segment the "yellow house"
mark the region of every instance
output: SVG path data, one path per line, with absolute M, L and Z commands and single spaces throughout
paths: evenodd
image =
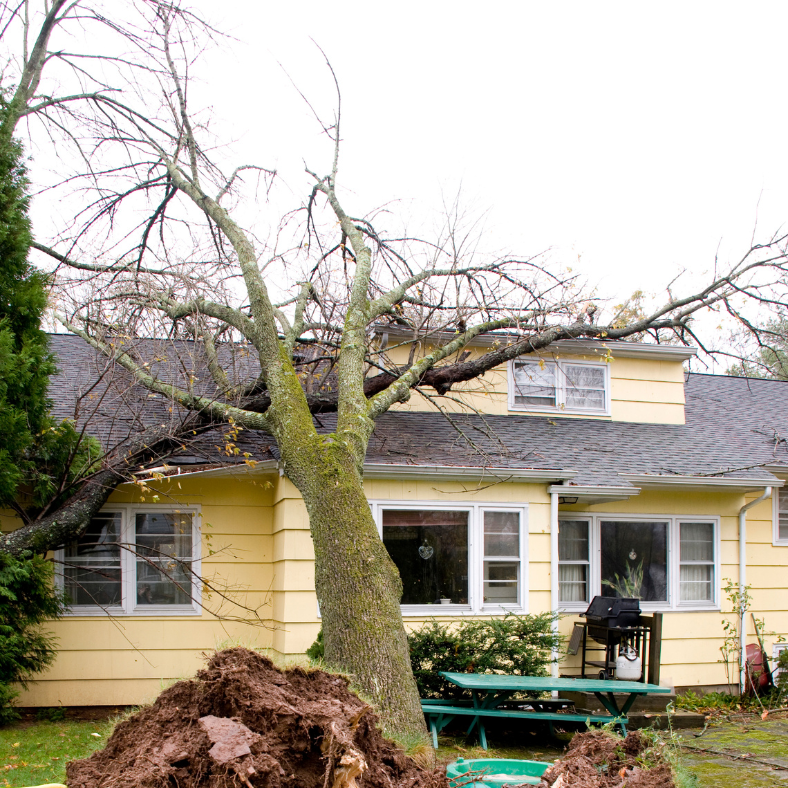
M 719 686 L 729 681 L 720 659 L 723 615 L 731 609 L 723 590 L 727 579 L 738 583 L 742 569 L 752 590 L 753 611 L 777 637 L 788 635 L 788 496 L 781 491 L 788 476 L 788 383 L 687 373 L 684 365 L 696 352 L 688 347 L 561 340 L 540 356 L 525 356 L 440 399 L 418 395 L 380 419 L 364 466 L 367 495 L 382 537 L 403 578 L 402 613 L 409 628 L 429 619 L 561 610 L 565 634 L 595 595 L 637 589 L 643 611 L 664 613 L 661 683 L 681 688 Z M 320 628 L 308 518 L 297 490 L 278 470 L 276 447 L 264 436 L 241 435 L 236 439 L 257 464 L 240 464 L 211 445 L 203 456 L 182 454 L 160 471 L 141 475 L 156 489 L 157 499 L 142 483 L 118 487 L 81 541 L 56 553 L 61 580 L 74 601 L 69 615 L 51 625 L 59 640 L 58 660 L 19 699 L 24 706 L 136 704 L 156 696 L 164 682 L 194 673 L 204 652 L 228 640 L 258 646 L 280 656 L 302 655 Z M 65 416 L 82 381 L 90 377 L 92 352 L 75 337 L 52 337 L 62 370 L 53 390 Z M 407 351 L 407 338 L 392 331 L 381 337 L 381 349 L 395 359 Z M 123 416 L 123 403 L 106 404 L 105 423 Z M 193 576 L 162 559 L 172 555 L 193 567 Z M 320 415 L 317 428 L 330 431 L 333 417 Z M 257 610 L 262 621 L 249 624 L 250 610 Z M 4 529 L 19 524 L 6 515 Z

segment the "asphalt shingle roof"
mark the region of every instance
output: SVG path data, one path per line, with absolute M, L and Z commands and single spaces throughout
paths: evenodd
M 627 484 L 620 474 L 652 474 L 702 476 L 719 475 L 763 482 L 774 478 L 762 465 L 788 465 L 788 382 L 696 374 L 686 376 L 686 425 L 648 424 L 521 414 L 491 416 L 455 415 L 450 421 L 438 413 L 389 412 L 379 419 L 367 455 L 367 462 L 397 465 L 524 469 L 576 469 L 572 484 L 621 486 Z M 52 381 L 51 394 L 58 417 L 73 417 L 77 395 L 82 395 L 78 420 L 90 419 L 89 430 L 105 443 L 145 424 L 179 419 L 166 399 L 129 387 L 125 371 L 112 370 L 96 385 L 96 380 L 107 367 L 106 362 L 76 336 L 52 335 L 51 346 L 59 360 L 60 374 Z M 231 462 L 215 448 L 220 439 L 215 433 L 195 442 L 176 462 Z M 258 460 L 279 457 L 270 435 L 242 432 L 238 445 Z M 177 375 L 194 374 L 201 381 L 209 380 L 200 360 L 194 358 L 190 343 L 183 343 L 185 361 Z M 331 431 L 336 417 L 328 414 L 316 418 L 319 431 Z M 241 358 L 250 376 L 255 372 L 249 362 Z

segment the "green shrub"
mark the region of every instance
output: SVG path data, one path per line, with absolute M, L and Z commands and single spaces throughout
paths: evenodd
M 305 651 L 306 655 L 311 660 L 315 662 L 322 661 L 324 657 L 325 650 L 323 636 L 323 630 L 321 628 L 314 643 Z
M 11 704 L 18 693 L 11 685 L 17 683 L 24 687 L 34 674 L 49 665 L 54 659 L 56 652 L 51 634 L 42 631 L 41 626 L 45 620 L 60 616 L 64 609 L 62 597 L 54 590 L 52 579 L 52 564 L 37 556 L 17 558 L 0 552 L 0 725 L 5 724 L 18 717 Z
M 552 650 L 561 647 L 561 637 L 552 631 L 552 624 L 558 618 L 557 614 L 519 615 L 508 613 L 503 618 L 488 620 L 469 619 L 447 624 L 431 620 L 408 634 L 412 668 L 421 698 L 463 698 L 467 693 L 438 676 L 439 671 L 492 673 L 499 672 L 517 675 L 544 676 L 553 659 Z M 322 628 L 315 641 L 305 653 L 312 661 L 321 661 L 325 658 Z
M 432 620 L 409 634 L 411 663 L 421 698 L 462 698 L 465 692 L 438 676 L 440 671 L 454 672 L 501 673 L 535 676 L 547 675 L 548 667 L 553 660 L 552 650 L 560 648 L 561 642 L 560 636 L 552 631 L 552 625 L 557 616 L 551 612 L 537 615 L 522 615 L 508 614 L 502 618 L 489 620 L 467 620 L 446 624 Z

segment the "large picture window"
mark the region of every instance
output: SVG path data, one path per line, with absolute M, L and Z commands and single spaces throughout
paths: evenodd
M 678 516 L 651 518 L 639 518 L 596 515 L 563 517 L 559 521 L 558 546 L 559 602 L 564 609 L 584 609 L 595 595 L 639 598 L 643 609 L 662 609 L 716 606 L 719 597 L 718 542 L 718 524 L 716 518 L 686 518 Z
M 444 504 L 398 504 L 372 501 L 371 505 L 378 524 L 384 545 L 399 571 L 403 586 L 402 607 L 405 614 L 495 610 L 525 610 L 524 507 L 501 507 L 493 505 L 448 506 Z
M 609 374 L 607 364 L 517 359 L 510 363 L 509 386 L 509 408 L 515 410 L 558 411 L 607 414 L 609 410 Z
M 199 574 L 199 530 L 197 526 L 197 511 L 193 509 L 170 510 L 119 506 L 117 510 L 103 512 L 93 518 L 82 536 L 59 551 L 57 557 L 61 567 L 60 579 L 73 613 L 81 614 L 93 611 L 110 611 L 116 614 L 190 613 L 198 610 L 199 585 L 196 581 Z

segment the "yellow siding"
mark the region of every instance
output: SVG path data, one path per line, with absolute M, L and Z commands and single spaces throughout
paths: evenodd
M 723 640 L 723 614 L 732 619 L 730 602 L 723 598 L 721 611 L 680 611 L 664 613 L 661 683 L 677 686 L 717 685 L 727 683 L 724 665 L 718 661 Z M 747 512 L 747 583 L 752 586 L 753 605 L 751 612 L 766 621 L 766 630 L 777 634 L 766 639 L 769 656 L 771 645 L 779 636 L 788 637 L 788 613 L 786 603 L 788 549 L 772 546 L 772 503 L 768 499 Z M 720 516 L 721 556 L 720 575 L 724 583 L 727 578 L 738 583 L 738 512 L 743 504 L 757 497 L 758 493 L 746 495 L 729 492 L 697 492 L 646 491 L 626 502 L 602 504 L 589 509 L 613 513 Z M 575 616 L 570 615 L 562 623 L 562 632 L 568 636 Z M 748 613 L 747 622 L 748 642 L 754 642 L 754 630 Z M 584 507 L 577 505 L 570 507 L 561 507 L 561 511 L 580 511 Z M 577 665 L 579 660 L 569 658 L 566 665 Z
M 674 424 L 684 424 L 684 369 L 681 361 L 617 358 L 610 360 L 611 416 L 572 415 L 556 411 L 554 415 L 570 418 L 593 418 L 616 421 Z M 509 411 L 507 398 L 508 384 L 506 367 L 502 366 L 487 372 L 482 378 L 453 386 L 450 397 L 437 397 L 440 407 L 450 412 L 477 411 L 497 415 L 524 411 Z M 436 406 L 426 397 L 414 391 L 410 400 L 394 407 L 399 410 L 436 412 Z M 387 354 L 392 363 L 405 364 L 408 357 L 407 348 L 394 348 Z M 597 355 L 583 356 L 561 356 L 563 360 L 592 361 L 600 362 L 601 357 Z M 472 359 L 482 354 L 481 349 L 471 349 Z M 545 360 L 552 358 L 551 354 L 545 354 Z M 545 415 L 542 411 L 533 415 Z
M 202 663 L 201 654 L 229 641 L 265 648 L 272 647 L 274 638 L 272 587 L 275 581 L 273 522 L 274 492 L 273 483 L 257 476 L 253 483 L 245 476 L 212 478 L 201 475 L 183 475 L 160 483 L 159 498 L 176 507 L 200 505 L 202 532 L 202 574 L 216 591 L 203 590 L 204 609 L 201 615 L 180 616 L 70 616 L 52 623 L 50 628 L 60 642 L 56 663 L 23 693 L 19 701 L 22 705 L 59 705 L 137 704 L 156 696 L 163 684 L 194 673 Z M 108 504 L 141 503 L 139 489 L 124 485 L 112 495 Z M 255 626 L 231 620 L 250 616 L 243 606 L 255 608 L 265 624 Z
M 201 653 L 229 641 L 269 649 L 280 656 L 301 654 L 312 643 L 320 626 L 314 584 L 313 552 L 306 509 L 295 487 L 285 478 L 211 478 L 197 475 L 166 482 L 161 492 L 180 505 L 202 506 L 204 573 L 240 603 L 259 608 L 266 625 L 256 626 L 216 618 L 220 603 L 216 595 L 207 601 L 207 611 L 194 616 L 108 618 L 102 615 L 69 617 L 51 625 L 60 642 L 60 653 L 54 665 L 19 699 L 23 705 L 79 705 L 140 703 L 156 695 L 164 684 L 193 673 L 201 664 Z M 477 489 L 471 481 L 368 479 L 365 484 L 367 497 L 380 500 L 528 504 L 528 610 L 536 614 L 550 608 L 550 500 L 546 484 L 504 483 Z M 726 683 L 725 670 L 718 661 L 723 632 L 721 611 L 666 612 L 662 661 L 662 683 L 688 686 Z M 561 507 L 561 511 L 596 511 L 614 513 L 719 516 L 721 528 L 721 578 L 738 579 L 738 511 L 744 502 L 756 496 L 724 491 L 645 491 L 626 502 Z M 748 511 L 748 579 L 753 587 L 753 613 L 766 619 L 766 629 L 788 636 L 785 567 L 788 549 L 772 547 L 771 503 L 767 501 Z M 118 503 L 138 501 L 138 490 L 123 488 L 111 498 Z M 577 615 L 564 617 L 560 628 L 567 635 Z M 407 617 L 407 627 L 419 626 L 425 617 Z M 239 609 L 225 603 L 223 612 L 240 616 Z

